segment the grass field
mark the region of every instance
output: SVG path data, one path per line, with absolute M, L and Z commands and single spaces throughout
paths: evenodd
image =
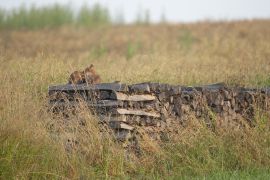
M 32 178 L 75 179 L 101 178 L 148 179 L 269 179 L 270 174 L 270 118 L 258 115 L 256 119 L 258 126 L 244 130 L 218 129 L 215 133 L 207 129 L 203 124 L 191 119 L 188 127 L 182 129 L 177 141 L 173 141 L 160 145 L 153 143 L 142 144 L 144 154 L 139 158 L 126 158 L 124 150 L 109 138 L 104 140 L 99 136 L 97 124 L 94 117 L 84 112 L 80 115 L 88 119 L 87 132 L 76 126 L 76 135 L 80 137 L 83 144 L 84 153 L 75 152 L 69 153 L 65 152 L 62 141 L 56 138 L 52 138 L 45 125 L 54 121 L 46 109 L 48 85 L 66 83 L 69 75 L 72 71 L 83 68 L 93 63 L 105 83 L 119 80 L 125 83 L 132 83 L 149 81 L 164 82 L 173 84 L 196 85 L 219 82 L 250 87 L 270 86 L 270 20 L 255 20 L 253 21 L 223 22 L 202 22 L 191 24 L 170 25 L 166 24 L 152 25 L 143 25 L 99 26 L 95 28 L 87 28 L 72 26 L 63 26 L 52 29 L 47 28 L 34 30 L 24 29 L 1 29 L 0 34 L 0 75 L 1 79 L 0 104 L 0 179 L 28 179 Z M 58 131 L 64 131 L 59 126 Z

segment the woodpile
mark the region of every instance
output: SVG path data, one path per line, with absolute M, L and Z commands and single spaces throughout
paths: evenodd
M 138 129 L 143 130 L 153 139 L 159 141 L 167 140 L 170 133 L 177 133 L 180 126 L 184 126 L 187 121 L 192 117 L 205 122 L 210 128 L 215 126 L 218 122 L 222 125 L 230 124 L 241 125 L 239 120 L 244 120 L 250 127 L 255 125 L 254 119 L 257 108 L 269 112 L 269 105 L 270 89 L 258 89 L 238 88 L 228 87 L 221 83 L 217 84 L 195 87 L 176 86 L 172 85 L 157 83 L 144 83 L 129 85 L 118 83 L 103 83 L 91 85 L 83 84 L 76 85 L 72 84 L 53 86 L 49 86 L 50 108 L 55 113 L 63 111 L 68 107 L 76 107 L 82 101 L 86 103 L 90 111 L 96 114 L 99 118 L 101 123 L 108 125 L 115 133 L 116 139 L 120 141 L 134 141 L 134 137 L 138 136 Z

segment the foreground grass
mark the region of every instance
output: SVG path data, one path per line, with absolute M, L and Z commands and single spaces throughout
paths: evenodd
M 174 139 L 164 144 L 158 144 L 151 142 L 142 142 L 143 153 L 140 158 L 132 157 L 126 158 L 125 151 L 108 136 L 104 140 L 99 134 L 99 129 L 95 118 L 84 111 L 78 116 L 87 120 L 87 125 L 85 129 L 81 129 L 75 122 L 71 123 L 72 133 L 58 125 L 48 132 L 48 125 L 64 119 L 60 118 L 52 119 L 46 108 L 47 87 L 51 84 L 65 83 L 70 72 L 90 64 L 94 63 L 104 82 L 110 82 L 118 80 L 128 83 L 151 81 L 192 85 L 224 81 L 230 84 L 240 84 L 246 86 L 269 86 L 270 73 L 269 54 L 270 30 L 268 21 L 254 21 L 256 22 L 222 23 L 211 24 L 207 23 L 177 26 L 121 27 L 103 28 L 91 31 L 84 29 L 60 29 L 52 31 L 1 31 L 1 37 L 0 76 L 2 80 L 0 96 L 0 178 L 5 179 L 17 178 L 22 179 L 38 178 L 69 179 L 107 178 L 176 179 L 258 179 L 269 179 L 270 161 L 270 123 L 268 117 L 258 113 L 256 120 L 258 124 L 255 128 L 246 128 L 241 130 L 216 128 L 216 131 L 209 131 L 203 123 L 191 118 L 187 127 L 181 129 Z M 81 151 L 77 150 L 67 153 L 64 149 L 63 139 L 71 136 L 79 138 L 82 143 Z M 57 133 L 62 134 L 61 138 L 52 135 Z
M 249 171 L 240 171 L 224 172 L 220 172 L 214 173 L 208 176 L 198 177 L 201 179 L 246 179 L 250 180 L 255 179 L 269 179 L 269 170 L 251 170 Z

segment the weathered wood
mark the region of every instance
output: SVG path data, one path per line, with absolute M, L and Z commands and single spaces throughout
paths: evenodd
M 100 99 L 103 100 L 110 99 L 111 93 L 112 92 L 107 90 L 107 91 L 102 90 L 104 91 L 100 91 L 99 96 Z
M 92 106 L 99 106 L 101 107 L 106 106 L 104 107 L 108 106 L 113 107 L 119 106 L 123 106 L 123 102 L 119 101 L 105 100 L 100 100 L 99 102 L 98 100 L 96 104 L 92 104 Z
M 85 84 L 80 84 L 76 85 L 72 84 L 60 85 L 49 86 L 49 92 L 52 91 L 80 91 L 97 90 L 112 90 L 122 92 L 127 91 L 127 87 L 129 87 L 125 84 L 115 83 L 103 83 L 99 84 L 95 84 L 93 85 Z
M 164 92 L 169 91 L 170 87 L 170 85 L 168 84 L 159 84 L 158 89 L 159 92 Z
M 78 106 L 82 105 L 82 106 L 86 105 L 92 107 L 116 107 L 123 106 L 123 102 L 122 101 L 106 100 L 100 100 L 98 101 L 96 102 L 98 103 L 94 103 L 91 101 L 81 101 L 83 102 L 71 101 L 66 102 L 64 101 L 53 101 L 49 102 L 50 104 L 51 105 L 55 107 L 60 106 L 66 106 L 70 107 L 74 106 Z
M 159 113 L 151 112 L 147 112 L 140 110 L 130 110 L 119 108 L 117 109 L 112 110 L 112 113 L 117 114 L 128 115 L 132 115 L 145 116 L 156 117 L 160 117 L 160 114 Z
M 170 96 L 171 95 L 179 95 L 181 92 L 181 86 L 171 86 Z
M 152 95 L 132 95 L 128 97 L 127 101 L 151 101 L 156 100 L 156 97 Z
M 134 127 L 127 124 L 123 122 L 115 121 L 111 121 L 110 123 L 109 121 L 109 126 L 114 129 L 123 129 L 130 130 L 134 130 Z
M 164 101 L 166 98 L 166 93 L 164 92 L 160 92 L 158 95 L 159 102 L 160 101 Z
M 98 115 L 98 116 L 101 121 L 110 122 L 110 121 L 115 122 L 127 122 L 127 116 L 125 115 L 109 116 L 105 115 Z
M 157 91 L 160 85 L 160 83 L 148 83 L 150 88 L 150 91 L 154 92 Z
M 141 84 L 137 84 L 131 85 L 129 86 L 129 90 L 133 92 L 140 93 L 148 93 L 150 92 L 150 88 L 148 83 L 139 83 Z
M 184 124 L 188 119 L 189 114 L 198 117 L 202 117 L 208 121 L 212 116 L 212 111 L 217 117 L 223 114 L 227 118 L 232 114 L 236 114 L 246 119 L 250 122 L 255 115 L 254 110 L 256 104 L 264 110 L 269 110 L 270 98 L 270 88 L 264 88 L 260 89 L 252 88 L 228 87 L 222 83 L 213 84 L 196 87 L 174 86 L 166 84 L 154 83 L 145 83 L 132 85 L 128 86 L 117 83 L 104 83 L 106 84 L 88 85 L 75 85 L 53 86 L 49 88 L 49 92 L 52 109 L 56 106 L 60 106 L 59 110 L 65 110 L 70 107 L 76 106 L 80 108 L 80 104 L 93 107 L 88 109 L 93 110 L 99 116 L 105 116 L 100 118 L 101 121 L 106 121 L 106 124 L 110 122 L 115 123 L 126 122 L 130 125 L 134 124 L 144 126 L 162 126 L 151 119 L 166 120 L 169 118 L 174 118 L 178 120 L 177 122 Z M 79 100 L 86 99 L 86 103 Z M 116 127 L 122 127 L 120 125 Z
M 116 92 L 112 93 L 112 94 L 110 98 L 115 100 L 128 101 L 152 101 L 156 99 L 156 97 L 152 95 L 127 95 L 123 93 L 119 92 Z
M 206 89 L 220 89 L 226 87 L 226 84 L 222 82 L 218 83 L 217 83 L 206 85 L 200 86 Z
M 270 88 L 264 88 L 260 91 L 263 93 L 264 93 L 269 96 L 270 94 Z

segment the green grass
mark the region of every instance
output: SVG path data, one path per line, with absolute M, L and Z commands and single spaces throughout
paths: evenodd
M 126 49 L 126 51 L 125 55 L 127 60 L 131 59 L 133 57 L 137 54 L 138 54 L 141 49 L 142 49 L 141 47 L 141 43 L 139 42 L 128 42 Z
M 172 179 L 199 179 L 216 180 L 229 180 L 227 179 L 234 180 L 253 180 L 255 179 L 266 180 L 270 178 L 270 171 L 266 169 L 256 169 L 258 170 L 240 171 L 220 171 L 214 172 L 210 174 L 205 176 L 189 177 L 172 177 Z

